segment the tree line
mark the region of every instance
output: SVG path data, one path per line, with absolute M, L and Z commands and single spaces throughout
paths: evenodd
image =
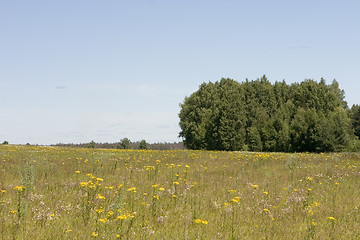
M 321 152 L 354 151 L 359 150 L 360 146 L 358 138 L 360 134 L 360 107 L 356 105 L 349 109 L 345 100 L 345 94 L 335 79 L 330 85 L 323 78 L 319 82 L 312 80 L 306 80 L 300 83 L 287 84 L 285 81 L 272 83 L 264 76 L 259 79 L 240 83 L 232 79 L 224 78 L 214 83 L 210 82 L 201 84 L 198 90 L 185 99 L 180 105 L 181 109 L 179 114 L 181 131 L 178 135 L 183 138 L 185 147 L 192 149 L 239 151 L 300 152 Z
M 111 143 L 106 142 L 104 143 L 100 143 L 93 141 L 92 141 L 88 143 L 77 143 L 79 144 L 69 143 L 68 144 L 60 143 L 52 146 L 67 147 L 90 148 L 94 148 L 115 149 L 140 149 L 147 150 L 145 149 L 154 150 L 180 150 L 185 149 L 185 148 L 182 142 L 177 142 L 171 143 L 165 142 L 149 143 L 145 140 L 137 141 L 134 142 L 127 138 L 122 138 L 119 142 Z

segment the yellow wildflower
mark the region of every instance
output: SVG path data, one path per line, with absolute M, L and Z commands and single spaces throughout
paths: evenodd
M 100 193 L 99 195 L 98 193 L 97 198 L 101 200 L 105 200 L 106 199 L 104 195 L 103 197 Z
M 164 191 L 166 189 L 162 188 L 159 188 L 159 191 Z
M 90 178 L 97 178 L 94 176 L 90 173 L 89 173 L 85 175 L 88 176 Z
M 14 189 L 20 192 L 24 190 L 25 188 L 25 186 L 15 186 Z
M 89 183 L 90 182 L 80 182 L 81 187 L 87 186 Z
M 202 220 L 200 219 L 195 219 L 194 222 L 197 223 L 202 223 Z
M 107 215 L 107 217 L 111 217 L 114 213 L 113 211 L 109 211 Z
M 126 214 L 123 214 L 119 216 L 115 219 L 119 220 L 123 220 L 127 218 Z
M 309 216 L 315 215 L 314 214 L 314 213 L 310 208 L 308 211 Z
M 195 219 L 194 222 L 198 224 L 200 224 L 200 223 L 205 225 L 209 223 L 208 222 L 207 220 Z
M 101 208 L 103 207 L 101 207 L 95 211 L 98 213 L 103 213 L 105 211 Z

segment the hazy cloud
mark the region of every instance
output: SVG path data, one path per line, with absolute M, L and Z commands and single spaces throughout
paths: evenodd
M 96 136 L 103 137 L 114 137 L 114 134 L 105 132 L 98 132 L 94 135 Z
M 62 90 L 67 89 L 67 87 L 65 86 L 56 86 L 55 89 Z
M 71 131 L 67 132 L 59 132 L 54 134 L 61 137 L 83 137 L 85 136 L 81 133 L 83 132 L 75 131 Z
M 162 129 L 166 129 L 170 128 L 170 125 L 164 124 L 160 125 L 159 125 L 156 127 Z

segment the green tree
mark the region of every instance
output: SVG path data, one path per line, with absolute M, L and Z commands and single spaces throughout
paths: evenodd
M 292 122 L 291 126 L 292 146 L 294 151 L 324 152 L 339 151 L 345 150 L 349 146 L 350 140 L 349 127 L 350 121 L 344 109 L 339 107 L 329 113 L 317 112 L 314 108 L 308 109 L 299 108 Z
M 181 109 L 179 114 L 181 131 L 178 135 L 184 138 L 184 144 L 187 148 L 194 149 L 208 149 L 208 144 L 206 140 L 212 137 L 216 132 L 216 125 L 213 120 L 211 121 L 213 113 L 216 113 L 215 101 L 218 97 L 217 86 L 214 84 L 209 82 L 208 84 L 205 83 L 201 84 L 199 90 L 195 92 L 188 97 L 185 98 L 184 103 L 180 105 Z M 216 145 L 216 142 L 211 144 Z
M 315 108 L 303 108 L 299 107 L 291 123 L 290 127 L 290 131 L 292 150 L 298 152 L 305 152 L 303 151 L 315 152 L 316 148 L 316 138 L 315 140 L 316 132 L 316 128 L 318 121 L 318 117 Z
M 350 114 L 352 127 L 355 135 L 356 136 L 359 138 L 360 138 L 360 106 L 356 104 L 357 105 L 353 105 L 351 108 Z
M 248 145 L 251 151 L 253 151 L 257 152 L 262 151 L 262 144 L 260 134 L 257 128 L 255 127 L 250 127 L 248 130 Z
M 231 79 L 221 79 L 219 87 L 219 98 L 216 104 L 216 111 L 213 111 L 213 119 L 215 115 L 218 119 L 215 125 L 217 128 L 217 135 L 213 136 L 208 139 L 213 139 L 213 137 L 218 137 L 217 146 L 211 148 L 211 149 L 224 150 L 241 150 L 245 142 L 246 138 L 246 134 L 245 127 L 246 121 L 244 103 L 244 92 L 239 83 Z
M 283 123 L 282 121 L 282 125 L 278 132 L 277 137 L 276 146 L 275 151 L 282 152 L 289 152 L 292 147 L 291 146 L 291 142 L 289 125 L 288 121 L 284 121 Z
M 88 148 L 94 148 L 92 149 L 96 148 L 96 144 L 93 140 L 88 144 Z
M 327 125 L 330 126 L 331 133 L 331 137 L 332 135 L 334 139 L 334 147 L 333 151 L 340 151 L 347 150 L 350 144 L 353 135 L 353 131 L 351 128 L 351 119 L 349 118 L 347 113 L 342 106 L 338 106 L 333 112 L 330 112 L 328 117 L 326 118 L 330 120 L 330 124 Z
M 148 149 L 148 145 L 146 141 L 147 140 L 141 140 L 139 144 L 139 149 L 146 150 L 144 149 Z
M 124 139 L 121 139 L 117 146 L 117 149 L 130 149 L 130 145 L 131 141 L 127 138 L 122 138 Z
M 179 115 L 180 119 L 180 126 L 182 130 L 179 135 L 184 138 L 184 143 L 186 147 L 193 149 L 224 150 L 241 150 L 244 144 L 246 135 L 245 127 L 246 121 L 246 117 L 244 111 L 244 95 L 240 84 L 232 79 L 221 79 L 221 82 L 202 84 L 197 92 L 193 93 L 190 97 L 185 98 L 185 102 L 181 105 L 181 110 Z

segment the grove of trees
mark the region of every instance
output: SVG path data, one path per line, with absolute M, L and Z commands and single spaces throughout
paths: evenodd
M 196 149 L 242 151 L 315 152 L 326 152 L 354 150 L 359 143 L 357 138 L 360 134 L 360 107 L 356 105 L 349 109 L 344 99 L 345 94 L 335 79 L 330 85 L 323 78 L 319 82 L 312 80 L 306 80 L 300 83 L 295 83 L 288 85 L 285 81 L 272 83 L 264 76 L 259 79 L 240 83 L 231 79 L 223 79 L 214 83 L 210 82 L 201 84 L 198 90 L 185 98 L 184 102 L 180 105 L 181 109 L 179 114 L 181 131 L 179 135 L 184 139 L 184 145 L 190 149 Z

